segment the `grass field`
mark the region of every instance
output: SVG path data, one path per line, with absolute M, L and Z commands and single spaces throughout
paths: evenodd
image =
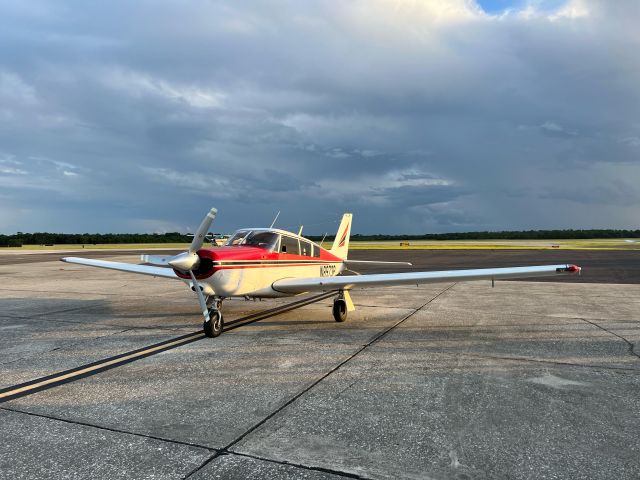
M 580 240 L 481 240 L 471 241 L 467 240 L 429 241 L 424 240 L 408 241 L 351 242 L 350 249 L 404 249 L 451 250 L 491 250 L 532 249 L 592 250 L 640 250 L 640 241 L 624 239 L 582 239 Z
M 612 239 L 585 239 L 583 240 L 514 240 L 442 241 L 384 241 L 350 242 L 350 249 L 355 250 L 480 250 L 551 249 L 574 250 L 640 250 L 640 240 Z M 179 249 L 186 250 L 190 244 L 184 243 L 150 243 L 146 244 L 108 244 L 74 245 L 26 245 L 19 247 L 0 248 L 0 252 L 41 251 L 53 251 L 119 249 L 127 250 L 138 249 Z M 324 242 L 323 247 L 330 248 L 332 242 Z

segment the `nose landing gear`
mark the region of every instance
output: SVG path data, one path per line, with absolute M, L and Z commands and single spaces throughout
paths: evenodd
M 222 304 L 222 299 L 216 297 L 211 304 L 208 303 L 209 320 L 204 322 L 203 327 L 204 332 L 207 337 L 214 338 L 220 335 L 222 332 L 224 324 L 223 318 L 221 310 Z

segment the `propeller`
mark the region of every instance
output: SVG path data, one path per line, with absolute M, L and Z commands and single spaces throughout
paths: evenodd
M 153 265 L 164 266 L 170 266 L 176 269 L 184 272 L 188 272 L 198 267 L 200 260 L 196 252 L 201 249 L 209 229 L 217 213 L 217 208 L 212 208 L 205 217 L 194 235 L 192 242 L 188 250 L 173 256 L 163 256 L 143 255 L 142 260 Z
M 160 266 L 170 266 L 180 271 L 189 273 L 193 283 L 194 290 L 196 294 L 206 323 L 210 321 L 209 313 L 205 297 L 193 271 L 198 268 L 200 261 L 197 251 L 201 249 L 209 229 L 209 228 L 217 214 L 217 208 L 211 208 L 195 233 L 191 244 L 188 250 L 173 256 L 159 256 L 143 255 L 142 260 L 148 263 Z

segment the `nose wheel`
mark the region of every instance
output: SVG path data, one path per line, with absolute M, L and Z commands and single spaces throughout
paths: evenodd
M 205 320 L 203 324 L 203 328 L 204 332 L 207 337 L 214 338 L 218 336 L 222 333 L 224 324 L 223 318 L 221 310 L 222 304 L 222 300 L 216 299 L 212 302 L 212 306 L 208 309 L 209 321 Z
M 210 309 L 209 314 L 210 320 L 204 322 L 203 327 L 204 332 L 207 337 L 213 338 L 219 336 L 222 332 L 224 324 L 222 314 L 219 310 L 214 309 Z

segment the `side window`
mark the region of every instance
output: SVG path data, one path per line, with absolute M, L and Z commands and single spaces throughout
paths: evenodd
M 316 245 L 312 245 L 313 251 L 313 257 L 320 257 L 320 248 Z
M 304 241 L 301 240 L 300 243 L 301 255 L 306 256 L 312 256 L 312 247 L 311 243 Z
M 290 254 L 299 255 L 299 248 L 298 239 L 289 237 L 283 235 L 281 238 L 281 243 L 280 252 Z

